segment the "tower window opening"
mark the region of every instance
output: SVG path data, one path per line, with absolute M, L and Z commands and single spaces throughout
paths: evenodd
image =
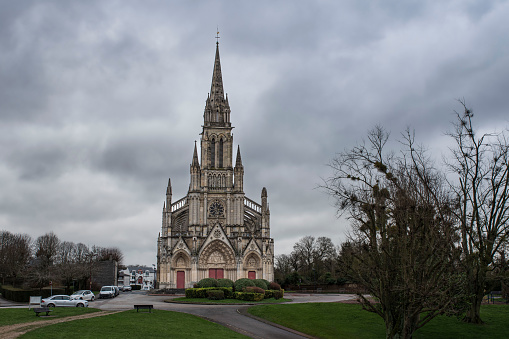
M 223 139 L 221 138 L 219 142 L 219 149 L 218 153 L 219 167 L 222 168 L 223 166 Z
M 215 167 L 215 158 L 216 154 L 215 145 L 215 139 L 212 139 L 211 144 L 211 150 L 210 155 L 211 163 L 211 167 Z

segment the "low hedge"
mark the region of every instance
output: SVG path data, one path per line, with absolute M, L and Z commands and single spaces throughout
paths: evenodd
M 229 299 L 233 298 L 233 289 L 230 287 L 208 287 L 204 288 L 189 288 L 185 290 L 186 299 L 187 298 L 208 298 L 208 296 L 207 291 L 212 290 L 218 290 L 223 291 L 224 297 Z
M 224 292 L 223 290 L 211 289 L 212 290 L 207 290 L 206 292 L 209 300 L 220 300 L 224 299 Z
M 246 301 L 260 301 L 264 299 L 264 294 L 260 293 L 244 292 L 234 292 L 234 295 L 235 299 Z
M 46 298 L 52 295 L 61 294 L 65 294 L 65 288 L 44 288 L 40 290 L 38 289 L 26 289 L 14 288 L 10 286 L 3 285 L 0 289 L 0 292 L 4 298 L 11 301 L 20 302 L 29 302 L 31 296 L 41 296 L 42 298 Z
M 266 290 L 264 294 L 264 298 L 267 299 L 272 298 L 276 299 L 280 299 L 284 297 L 284 290 Z
M 244 288 L 243 292 L 247 292 L 258 293 L 264 294 L 265 292 L 266 291 L 262 288 L 258 287 L 249 286 L 245 288 Z
M 132 290 L 141 290 L 141 285 L 131 285 Z

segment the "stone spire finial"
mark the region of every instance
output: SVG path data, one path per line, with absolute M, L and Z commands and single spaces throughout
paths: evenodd
M 167 195 L 171 195 L 172 194 L 171 179 L 170 177 L 168 181 L 167 191 Z
M 241 167 L 243 166 L 242 163 L 241 155 L 240 150 L 240 145 L 238 145 L 238 147 L 236 159 L 236 167 Z
M 199 167 L 199 163 L 197 149 L 196 140 L 195 142 L 193 158 L 191 166 L 194 167 Z

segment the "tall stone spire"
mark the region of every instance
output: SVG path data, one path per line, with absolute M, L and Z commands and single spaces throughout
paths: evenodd
M 238 145 L 238 149 L 236 159 L 236 167 L 243 167 L 242 162 L 240 150 L 240 145 Z
M 215 126 L 230 127 L 230 109 L 227 97 L 225 99 L 222 77 L 219 50 L 219 43 L 216 43 L 216 50 L 214 67 L 212 79 L 211 90 L 207 98 L 204 114 L 204 122 L 205 126 Z

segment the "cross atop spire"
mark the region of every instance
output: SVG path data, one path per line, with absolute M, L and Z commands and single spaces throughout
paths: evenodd
M 216 45 L 220 44 L 219 43 L 219 39 L 220 39 L 219 35 L 219 31 L 217 26 L 216 42 Z

